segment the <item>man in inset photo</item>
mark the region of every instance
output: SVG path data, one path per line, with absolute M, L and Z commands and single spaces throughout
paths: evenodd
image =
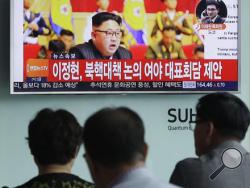
M 77 59 L 132 59 L 132 54 L 128 50 L 120 46 L 120 43 L 122 35 L 121 27 L 122 23 L 122 18 L 115 14 L 107 12 L 98 13 L 92 17 L 92 27 L 91 40 L 83 44 L 79 44 L 71 49 L 69 52 L 75 54 Z
M 206 7 L 205 11 L 203 11 L 201 18 L 201 22 L 203 23 L 212 24 L 210 23 L 218 24 L 223 23 L 225 22 L 225 18 L 223 18 L 219 15 L 220 9 L 220 4 L 215 0 L 207 0 L 206 3 Z

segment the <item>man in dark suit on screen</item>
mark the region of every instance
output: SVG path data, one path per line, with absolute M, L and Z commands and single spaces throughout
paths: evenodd
M 91 38 L 93 38 L 84 44 L 80 44 L 74 47 L 69 52 L 75 54 L 77 59 L 131 59 L 132 57 L 131 53 L 126 49 L 120 46 L 120 43 L 122 35 L 121 27 L 122 21 L 121 17 L 115 14 L 107 12 L 102 12 L 97 14 L 92 17 L 92 29 Z

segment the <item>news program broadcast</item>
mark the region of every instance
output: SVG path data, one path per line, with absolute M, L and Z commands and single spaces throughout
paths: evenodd
M 236 92 L 240 90 L 239 75 L 240 71 L 238 49 L 239 42 L 238 29 L 238 20 L 239 0 L 233 0 L 91 0 L 11 0 L 11 94 L 76 94 L 131 93 L 204 93 L 218 91 L 229 91 Z

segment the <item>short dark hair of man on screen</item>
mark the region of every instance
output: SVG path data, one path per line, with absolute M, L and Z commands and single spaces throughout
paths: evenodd
M 113 20 L 113 21 L 117 22 L 118 25 L 121 25 L 122 24 L 122 20 L 120 16 L 112 13 L 106 12 L 103 12 L 99 13 L 93 16 L 92 19 L 92 25 L 93 27 L 97 27 L 101 25 L 104 22 L 109 20 Z

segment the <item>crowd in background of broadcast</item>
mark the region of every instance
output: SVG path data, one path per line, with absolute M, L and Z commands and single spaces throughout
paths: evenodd
M 121 46 L 131 51 L 133 55 L 133 59 L 143 58 L 154 59 L 204 59 L 204 48 L 202 40 L 202 36 L 199 36 L 194 27 L 196 23 L 212 23 L 208 21 L 211 16 L 219 17 L 217 9 L 217 5 L 221 5 L 215 0 L 193 0 L 187 5 L 187 9 L 183 8 L 187 2 L 175 0 L 161 0 L 158 4 L 160 3 L 159 9 L 152 13 L 148 13 L 146 7 L 149 7 L 154 2 L 140 0 L 136 1 L 128 0 L 123 1 L 122 11 L 110 10 L 115 1 L 109 0 L 96 0 L 94 6 L 95 12 L 74 12 L 76 5 L 80 6 L 81 2 L 76 3 L 76 0 L 53 1 L 44 1 L 24 0 L 24 45 L 39 45 L 40 47 L 36 58 L 50 58 L 51 52 L 69 52 L 69 49 L 75 45 L 87 42 L 91 39 L 92 26 L 91 21 L 92 16 L 100 12 L 111 12 L 122 17 L 122 24 L 121 29 L 122 35 L 120 41 Z M 213 12 L 205 8 L 202 13 L 200 18 L 196 16 L 196 6 L 201 3 L 206 4 L 215 3 L 211 5 Z M 167 45 L 164 41 L 168 41 Z M 192 10 L 189 9 L 192 5 Z

